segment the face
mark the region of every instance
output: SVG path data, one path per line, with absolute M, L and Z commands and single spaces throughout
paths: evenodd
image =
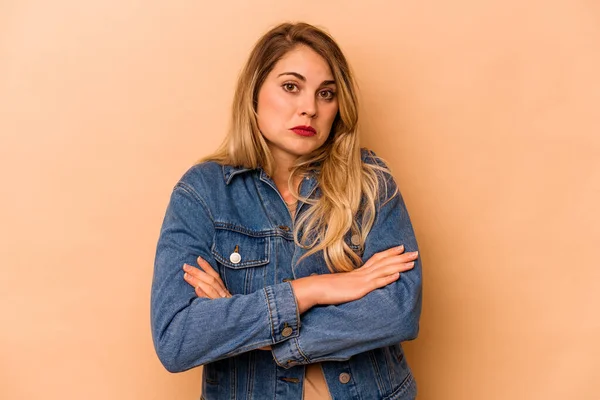
M 300 45 L 281 58 L 266 78 L 258 94 L 257 114 L 259 128 L 267 142 L 276 162 L 290 163 L 300 156 L 308 154 L 323 145 L 329 136 L 332 125 L 338 111 L 338 100 L 336 94 L 336 87 L 332 73 L 327 62 L 309 47 Z

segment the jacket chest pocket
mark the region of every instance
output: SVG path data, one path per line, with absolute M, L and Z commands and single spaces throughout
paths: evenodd
M 219 271 L 226 286 L 231 294 L 248 294 L 265 287 L 266 268 L 270 261 L 270 237 L 264 232 L 248 230 L 242 227 L 226 225 L 216 228 L 212 251 L 213 256 L 219 264 Z

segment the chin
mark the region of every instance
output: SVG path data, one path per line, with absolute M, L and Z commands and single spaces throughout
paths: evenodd
M 290 153 L 294 154 L 299 157 L 301 156 L 305 156 L 312 153 L 313 152 L 319 148 L 319 146 L 301 146 L 303 147 L 298 147 L 291 149 L 289 149 Z

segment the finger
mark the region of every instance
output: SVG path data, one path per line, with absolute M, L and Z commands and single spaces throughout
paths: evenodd
M 204 271 L 189 265 L 185 263 L 183 268 L 187 273 L 191 275 L 198 280 L 209 284 L 217 289 L 222 295 L 222 297 L 225 297 L 227 290 L 219 276 L 215 277 L 211 275 Z
M 216 289 L 211 285 L 199 279 L 188 273 L 184 273 L 184 280 L 189 284 L 194 287 L 196 294 L 200 297 L 205 297 L 213 299 L 216 298 L 229 297 L 233 296 L 226 290 L 222 290 Z M 206 288 L 207 286 L 213 289 L 211 290 L 202 289 L 203 287 Z
M 398 280 L 400 276 L 400 273 L 396 273 L 389 275 L 375 279 L 373 283 L 375 289 L 383 287 L 394 282 Z
M 184 280 L 189 284 L 194 287 L 194 289 L 197 295 L 201 295 L 201 297 L 205 297 L 213 299 L 222 297 L 220 293 L 214 288 L 212 286 L 193 276 L 188 273 L 184 273 Z
M 194 276 L 189 273 L 185 272 L 187 273 L 184 273 L 184 280 L 189 284 L 195 288 L 195 289 L 199 287 L 201 288 L 200 284 L 203 283 L 206 285 L 210 286 L 212 289 L 212 285 L 209 284 Z M 221 295 L 217 289 L 213 288 L 213 290 L 208 291 L 204 289 L 202 291 L 206 296 L 204 297 L 214 298 L 223 297 L 225 297 Z M 213 291 L 218 294 L 217 295 L 213 295 Z
M 208 274 L 203 270 L 197 267 L 192 266 L 188 264 L 184 264 L 183 269 L 184 271 L 198 279 L 203 279 L 201 278 L 205 277 L 204 280 L 208 282 L 211 280 L 215 279 L 213 276 Z M 206 277 L 210 277 L 211 278 L 206 278 Z
M 201 257 L 199 256 L 197 259 L 198 265 L 208 274 L 220 280 L 220 277 L 218 273 L 214 270 L 210 264 Z
M 401 246 L 393 247 L 381 252 L 376 253 L 370 258 L 367 261 L 362 268 L 369 268 L 375 264 L 389 257 L 401 254 L 404 250 L 404 245 L 399 245 Z
M 184 273 L 184 280 L 193 287 L 195 288 L 197 287 L 199 283 L 199 279 L 188 273 Z
M 223 287 L 222 283 L 213 277 L 201 271 L 198 277 L 198 283 L 202 283 L 209 286 L 216 291 L 219 295 L 219 297 L 227 297 L 228 291 Z
M 207 294 L 209 298 L 214 299 L 225 297 L 226 297 L 226 295 L 222 295 L 217 289 L 203 281 L 199 281 L 197 287 Z
M 395 265 L 407 263 L 413 261 L 408 257 L 403 254 L 399 254 L 401 255 L 391 256 L 386 258 L 373 264 L 367 269 L 362 272 L 365 274 L 370 274 L 375 273 L 379 275 L 381 270 L 391 265 Z
M 383 277 L 399 273 L 405 272 L 413 268 L 414 268 L 414 262 L 407 263 L 392 264 L 378 270 L 373 275 L 373 279 L 377 279 Z
M 197 296 L 199 297 L 210 298 L 200 287 L 195 287 L 194 289 Z
M 370 267 L 370 269 L 378 269 L 386 266 L 392 263 L 407 263 L 416 260 L 418 257 L 418 251 L 413 252 L 405 253 L 387 257 L 377 262 Z
M 401 255 L 405 260 L 405 262 L 416 260 L 418 257 L 419 252 L 418 251 L 414 251 L 412 252 L 408 252 Z
M 203 272 L 204 272 L 216 279 L 216 280 L 221 287 L 225 290 L 226 290 L 225 286 L 218 272 L 205 260 L 201 257 L 199 256 L 197 259 L 198 265 L 202 268 Z

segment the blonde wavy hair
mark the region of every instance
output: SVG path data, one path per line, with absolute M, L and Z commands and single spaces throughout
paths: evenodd
M 340 48 L 328 33 L 307 23 L 284 23 L 275 27 L 261 37 L 255 45 L 239 77 L 233 101 L 229 132 L 216 152 L 204 158 L 198 162 L 213 161 L 226 165 L 239 166 L 252 169 L 261 168 L 272 177 L 274 170 L 274 160 L 267 144 L 258 127 L 256 110 L 259 90 L 276 63 L 287 53 L 299 45 L 308 46 L 328 62 L 336 83 L 339 109 L 327 141 L 312 153 L 299 158 L 291 170 L 288 184 L 294 197 L 311 205 L 298 219 L 294 227 L 295 244 L 308 250 L 301 259 L 322 250 L 325 262 L 331 272 L 351 271 L 362 264 L 361 258 L 344 240 L 347 234 L 360 236 L 359 254 L 364 247 L 365 240 L 374 223 L 379 190 L 387 190 L 382 173 L 390 173 L 383 162 L 362 163 L 358 134 L 358 103 L 355 82 L 348 63 Z M 310 170 L 315 171 L 321 196 L 316 199 L 302 198 L 292 183 L 295 177 L 306 175 Z

